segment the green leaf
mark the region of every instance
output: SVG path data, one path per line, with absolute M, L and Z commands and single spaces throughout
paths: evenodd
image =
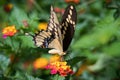
M 42 80 L 44 79 L 36 78 L 26 73 L 22 73 L 18 71 L 17 71 L 14 77 L 13 76 L 13 80 Z
M 8 48 L 6 47 L 11 48 L 11 51 L 13 51 L 17 52 L 18 48 L 19 50 L 20 44 L 19 40 L 18 40 L 14 37 L 6 37 L 8 38 L 4 39 L 3 43 L 6 44 L 2 47 L 4 47 Z M 5 47 L 5 45 L 6 45 L 6 46 Z
M 20 36 L 18 37 L 21 41 L 21 47 L 24 48 L 34 48 L 35 46 L 34 47 L 34 42 L 31 40 L 33 40 L 31 36 Z
M 80 37 L 78 41 L 76 41 L 76 43 L 71 47 L 74 49 L 84 49 L 88 48 L 89 49 L 101 46 L 101 45 L 105 45 L 115 36 L 116 36 L 117 33 L 120 29 L 119 30 L 120 22 L 119 24 L 120 20 L 120 19 L 119 19 L 115 21 L 114 20 L 112 16 L 110 15 L 109 15 L 104 19 L 103 19 L 98 23 L 96 25 L 94 29 L 90 31 L 92 32 L 91 33 L 85 34 L 81 37 Z M 81 45 L 78 45 L 79 44 Z
M 25 75 L 27 79 L 25 80 L 44 80 L 42 79 L 33 77 L 33 76 L 26 74 Z
M 20 46 L 20 41 L 13 37 L 12 40 L 12 49 L 16 52 L 19 50 Z
M 79 56 L 75 57 L 69 60 L 67 60 L 68 64 L 72 66 L 73 65 L 77 64 L 77 63 L 86 59 L 87 58 L 82 56 Z
M 12 42 L 11 37 L 8 37 L 3 41 L 5 45 L 12 47 Z
M 23 22 L 24 20 L 28 20 L 28 16 L 27 15 L 22 9 L 15 7 L 14 8 L 10 16 L 9 17 L 10 23 L 16 25 L 16 26 L 18 29 L 23 26 L 24 26 Z
M 53 76 L 52 75 L 51 80 L 66 80 L 64 79 L 66 78 L 61 76 L 57 74 Z
M 103 47 L 102 50 L 104 53 L 113 57 L 113 56 L 117 56 L 118 57 L 120 53 L 120 41 L 115 41 L 117 42 L 114 42 L 111 44 Z

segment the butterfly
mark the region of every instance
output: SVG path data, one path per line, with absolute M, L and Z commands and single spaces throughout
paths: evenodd
M 68 48 L 72 40 L 74 34 L 76 21 L 77 21 L 77 13 L 74 5 L 70 4 L 72 5 L 68 5 L 68 6 L 65 10 L 64 14 L 63 14 L 61 22 L 59 22 L 56 14 L 55 11 L 54 12 L 52 5 L 51 8 L 50 17 L 49 22 L 47 26 L 47 28 L 48 29 L 39 31 L 39 33 L 35 34 L 35 36 L 33 38 L 34 41 L 36 46 L 38 47 L 45 48 L 50 48 L 52 49 L 48 51 L 48 53 L 53 54 L 65 55 Z

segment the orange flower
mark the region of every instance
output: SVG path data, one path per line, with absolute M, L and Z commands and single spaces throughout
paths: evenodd
M 57 74 L 57 73 L 61 75 L 62 76 L 67 76 L 69 74 L 73 74 L 73 71 L 69 68 L 71 67 L 67 65 L 67 62 L 63 62 L 58 61 L 54 62 L 53 62 L 47 65 L 46 68 L 47 70 L 48 68 L 51 72 L 49 73 L 53 74 Z
M 65 0 L 66 3 L 71 3 L 72 2 L 77 4 L 81 1 L 79 0 Z
M 50 64 L 51 62 L 60 61 L 61 60 L 61 56 L 57 55 L 53 55 L 51 56 L 49 62 L 50 60 Z
M 10 12 L 12 10 L 13 6 L 13 4 L 9 3 L 10 4 L 6 4 L 4 7 L 4 9 L 6 12 Z
M 14 25 L 12 26 L 5 27 L 2 31 L 3 37 L 4 38 L 6 38 L 8 36 L 14 36 L 17 31 Z
M 55 6 L 54 11 L 58 13 L 62 13 L 63 14 L 64 13 L 64 9 L 63 9 L 56 7 Z
M 43 22 L 44 23 L 39 23 L 38 28 L 40 30 L 46 30 L 47 28 L 47 23 Z
M 35 69 L 44 69 L 45 67 L 46 65 L 47 67 L 48 61 L 46 58 L 37 58 L 33 63 L 34 70 Z

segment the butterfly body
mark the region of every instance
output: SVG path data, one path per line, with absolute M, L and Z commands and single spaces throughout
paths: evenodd
M 74 30 L 77 18 L 77 15 L 75 7 L 73 5 L 69 5 L 66 9 L 63 15 L 61 23 L 60 24 L 57 18 L 56 14 L 53 9 L 53 7 L 51 7 L 51 13 L 49 22 L 47 26 L 47 29 L 45 30 L 40 31 L 39 33 L 34 36 L 34 41 L 36 46 L 38 47 L 47 48 L 51 48 L 51 50 L 49 50 L 50 55 L 51 54 L 56 54 L 63 55 L 67 54 L 65 53 L 68 48 L 70 44 L 74 34 Z

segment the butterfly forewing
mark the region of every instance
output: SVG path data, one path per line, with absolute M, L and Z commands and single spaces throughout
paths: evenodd
M 50 48 L 56 48 L 62 47 L 62 43 L 61 39 L 62 41 L 61 36 L 61 32 L 60 27 L 61 27 L 59 23 L 56 15 L 54 11 L 52 5 L 51 8 L 51 13 L 48 25 L 47 24 L 47 29 L 45 30 L 39 31 L 39 33 L 34 36 L 34 40 L 37 47 Z M 57 44 L 59 44 L 59 47 L 57 47 L 56 43 Z
M 63 51 L 66 51 L 68 48 L 70 44 L 74 34 L 74 30 L 77 19 L 77 15 L 75 7 L 73 5 L 69 5 L 66 9 L 62 17 L 61 25 L 62 27 L 61 26 L 61 31 L 63 42 Z
M 52 5 L 51 7 L 51 13 L 49 23 L 47 29 L 49 31 L 53 34 L 54 34 L 55 38 L 59 40 L 59 41 L 62 46 L 62 42 L 61 39 L 62 41 L 61 36 L 61 25 L 60 25 L 55 12 L 54 11 Z

